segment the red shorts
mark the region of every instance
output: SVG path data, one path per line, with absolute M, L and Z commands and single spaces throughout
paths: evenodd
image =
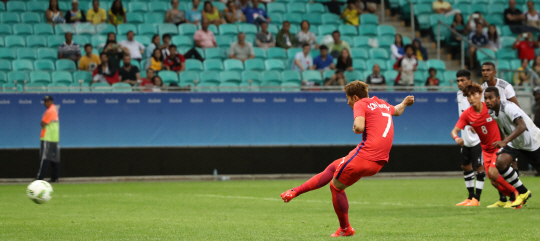
M 490 167 L 492 167 L 496 168 L 495 165 L 496 162 L 498 149 L 496 151 L 490 152 L 482 151 L 483 158 L 484 164 L 484 168 L 486 172 L 488 172 Z
M 337 160 L 333 162 L 336 168 L 334 175 L 335 178 L 345 185 L 350 186 L 357 182 L 361 177 L 372 176 L 378 173 L 381 169 L 388 161 L 368 161 L 356 156 L 348 156 Z

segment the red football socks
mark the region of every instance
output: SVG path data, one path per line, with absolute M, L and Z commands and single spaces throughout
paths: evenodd
M 292 189 L 297 192 L 297 195 L 320 188 L 326 185 L 332 180 L 333 176 L 333 175 L 336 170 L 334 163 L 331 163 L 324 171 L 314 176 L 310 179 L 298 187 Z
M 510 184 L 500 175 L 499 174 L 497 181 L 497 183 L 500 185 L 496 188 L 500 191 L 505 195 L 510 197 L 511 195 L 512 194 L 516 192 L 516 189 Z
M 333 184 L 330 184 L 330 188 L 332 193 L 332 198 L 334 209 L 338 217 L 341 229 L 345 229 L 350 226 L 348 217 L 348 213 L 349 205 L 345 191 L 346 190 L 340 190 L 336 188 Z

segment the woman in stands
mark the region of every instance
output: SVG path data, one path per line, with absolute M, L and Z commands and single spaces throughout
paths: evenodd
M 462 15 L 461 13 L 457 13 L 454 17 L 453 24 L 452 22 L 451 28 L 460 34 L 466 36 L 467 34 L 467 28 Z M 452 41 L 457 42 L 461 41 L 461 38 L 458 36 L 452 33 Z
M 345 71 L 352 71 L 354 70 L 352 66 L 352 59 L 349 52 L 346 48 L 343 48 L 341 54 L 338 58 L 335 74 L 329 80 L 325 82 L 324 86 L 336 85 L 345 86 L 343 85 L 347 84 L 347 80 L 344 74 Z
M 396 34 L 395 36 L 395 40 L 394 44 L 391 45 L 391 50 L 392 56 L 391 54 L 391 59 L 398 59 L 402 57 L 404 53 L 403 43 L 402 36 L 401 34 Z
M 499 48 L 500 50 L 502 46 L 500 38 L 498 35 L 497 30 L 495 25 L 491 24 L 488 29 L 487 35 L 488 37 L 488 43 L 489 49 L 490 49 L 496 52 Z
M 109 14 L 109 23 L 116 26 L 127 22 L 126 13 L 125 7 L 124 9 L 122 3 L 120 0 L 115 0 L 112 5 L 110 10 L 109 11 L 108 16 Z
M 470 15 L 469 18 L 468 22 L 466 26 L 467 30 L 466 31 L 467 33 L 476 31 L 476 25 L 478 24 L 482 24 L 482 26 L 487 26 L 489 25 L 487 21 L 479 11 L 477 11 Z
M 296 37 L 298 41 L 298 47 L 302 47 L 304 43 L 305 44 L 309 44 L 310 45 L 312 49 L 317 49 L 320 47 L 317 43 L 317 38 L 315 34 L 313 32 L 309 31 L 310 27 L 310 25 L 309 21 L 305 20 L 304 19 L 301 23 L 301 29 L 296 35 Z
M 534 60 L 532 66 L 532 70 L 536 72 L 536 74 L 540 76 L 540 55 L 537 55 Z
M 429 59 L 428 54 L 428 53 L 425 47 L 422 46 L 421 41 L 419 38 L 417 38 L 413 40 L 413 45 L 416 52 L 415 54 L 418 60 L 421 60 L 426 61 Z
M 185 18 L 185 14 L 184 11 L 180 10 L 179 9 L 179 0 L 174 0 L 171 2 L 172 8 L 166 11 L 165 22 L 167 23 L 171 23 L 177 25 L 181 24 L 186 22 Z
M 72 3 L 72 9 L 66 11 L 65 20 L 66 18 L 66 23 L 76 23 L 85 22 L 87 21 L 86 18 L 84 11 L 81 11 L 79 8 L 79 4 L 78 0 L 73 0 Z
M 65 21 L 63 17 L 63 14 L 59 9 L 58 1 L 56 0 L 50 0 L 49 5 L 49 7 L 46 12 L 46 17 L 49 24 L 53 24 L 64 23 Z
M 168 69 L 168 66 L 166 66 L 163 64 L 163 60 L 162 51 L 159 49 L 154 49 L 153 53 L 150 59 L 147 63 L 146 69 L 152 69 L 156 74 L 160 71 L 164 69 L 163 67 L 165 67 L 165 69 Z
M 163 82 L 161 78 L 159 76 L 155 75 L 152 79 L 153 85 L 152 91 L 155 92 L 159 92 L 166 91 L 166 87 L 167 87 Z
M 528 10 L 525 15 L 526 16 L 526 20 L 527 26 L 536 28 L 540 28 L 540 16 L 537 10 L 535 10 L 533 1 L 528 1 L 527 4 Z
M 224 18 L 223 20 L 222 15 L 217 8 L 218 7 L 213 6 L 211 2 L 209 1 L 205 1 L 203 10 L 202 14 L 203 20 L 206 20 L 215 25 L 218 26 L 223 23 L 225 23 Z
M 235 5 L 234 1 L 229 1 L 226 6 L 227 6 L 224 10 L 224 12 L 225 18 L 228 23 L 235 23 L 242 22 L 246 22 L 246 20 L 245 16 L 241 10 L 237 9 L 236 5 Z

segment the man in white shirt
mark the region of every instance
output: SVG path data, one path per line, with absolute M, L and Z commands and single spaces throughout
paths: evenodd
M 461 148 L 461 156 L 462 162 L 461 167 L 463 171 L 466 187 L 469 193 L 469 197 L 463 202 L 456 204 L 456 206 L 479 206 L 480 204 L 479 200 L 483 189 L 485 177 L 486 175 L 484 169 L 482 155 L 482 150 L 479 137 L 474 131 L 471 126 L 467 125 L 461 132 L 461 136 L 465 144 Z M 458 107 L 459 115 L 471 106 L 466 97 L 463 96 L 462 90 L 466 87 L 472 84 L 472 80 L 470 79 L 471 73 L 467 70 L 459 70 L 456 75 L 459 90 L 457 94 Z M 475 191 L 475 171 L 477 172 L 476 177 L 476 194 Z
M 293 66 L 293 70 L 296 70 L 301 72 L 309 69 L 312 64 L 313 66 L 313 60 L 311 56 L 310 55 L 311 46 L 309 44 L 305 43 L 306 44 L 303 44 L 302 52 L 298 52 L 295 56 L 295 58 Z
M 516 200 L 512 203 L 512 207 L 519 208 L 524 204 L 531 195 L 531 191 L 526 188 L 520 180 L 518 175 L 511 165 L 513 160 L 519 155 L 525 156 L 535 168 L 539 168 L 540 154 L 540 129 L 536 127 L 530 117 L 513 102 L 502 100 L 497 87 L 488 87 L 484 92 L 485 103 L 490 115 L 497 123 L 502 133 L 507 137 L 502 140 L 495 142 L 491 145 L 501 149 L 497 154 L 496 164 L 497 169 L 504 179 L 510 184 L 514 186 L 519 193 L 516 197 Z
M 398 70 L 400 74 L 396 77 L 395 84 L 397 86 L 414 86 L 414 72 L 417 71 L 418 62 L 414 53 L 414 48 L 411 44 L 404 46 L 405 54 L 402 58 L 398 59 L 394 65 L 394 69 Z
M 145 48 L 141 43 L 135 40 L 134 39 L 134 32 L 132 31 L 128 31 L 127 34 L 127 40 L 124 40 L 119 43 L 122 47 L 128 48 L 130 52 L 130 56 L 132 60 L 136 60 L 140 62 L 142 59 L 142 55 L 144 54 Z
M 515 91 L 510 83 L 502 79 L 495 78 L 496 73 L 495 64 L 491 62 L 484 62 L 481 67 L 482 77 L 484 81 L 481 86 L 484 91 L 489 87 L 497 87 L 499 91 L 499 95 L 501 96 L 501 100 L 506 100 L 510 101 L 514 103 L 519 107 L 520 106 L 517 100 Z

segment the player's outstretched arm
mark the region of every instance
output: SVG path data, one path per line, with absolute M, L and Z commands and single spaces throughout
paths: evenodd
M 393 116 L 399 116 L 404 113 L 405 107 L 410 106 L 414 104 L 414 96 L 407 96 L 401 103 L 396 106 L 395 105 L 395 110 L 393 114 Z
M 455 128 L 451 131 L 451 135 L 454 140 L 455 140 L 458 145 L 463 146 L 464 144 L 464 142 L 462 138 L 458 136 L 458 134 L 461 129 L 458 127 L 453 127 Z
M 527 128 L 527 127 L 524 121 L 520 116 L 518 119 L 514 120 L 514 121 L 517 125 L 514 131 L 508 136 L 503 140 L 499 141 L 493 143 L 492 146 L 499 148 L 505 147 L 507 144 L 508 143 L 512 141 L 523 133 Z

